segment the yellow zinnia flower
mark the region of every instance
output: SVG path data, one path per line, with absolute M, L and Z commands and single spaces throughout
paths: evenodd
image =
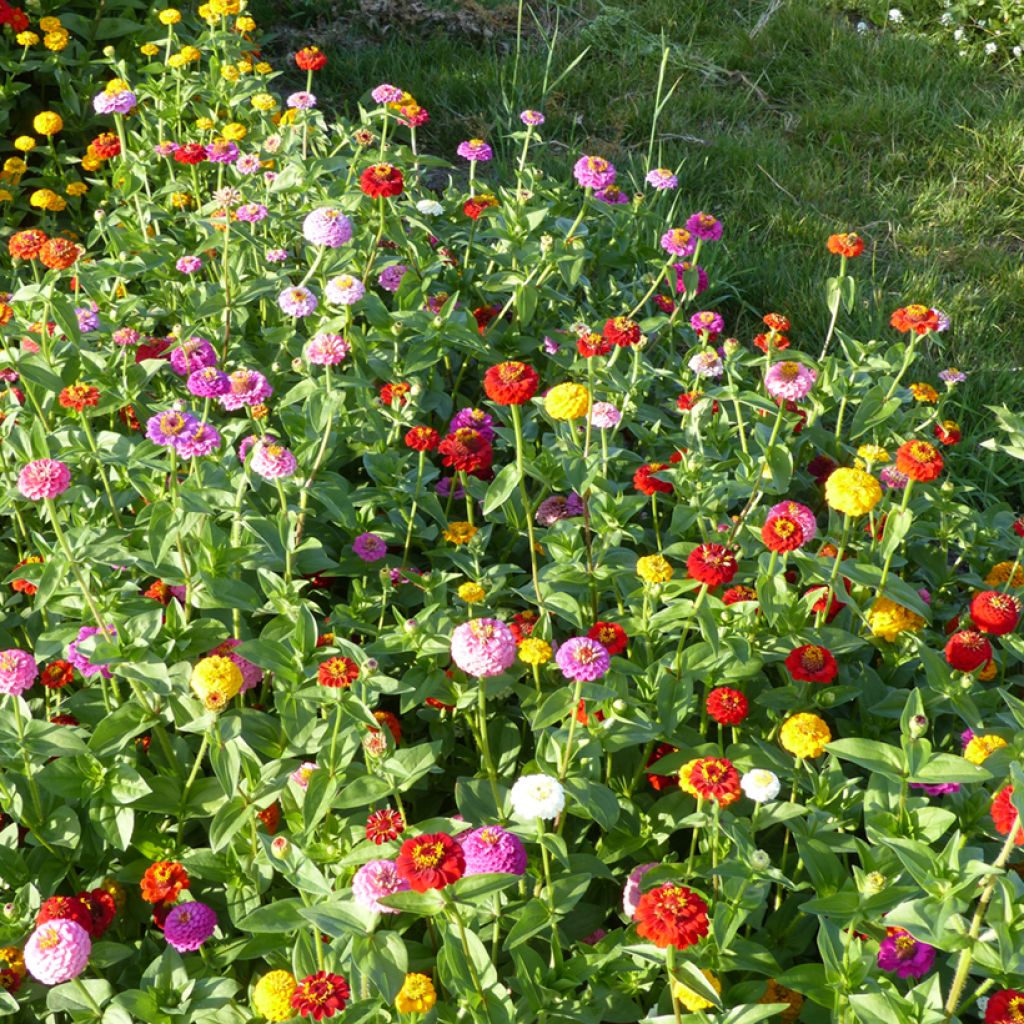
M 56 134 L 62 130 L 63 126 L 63 121 L 60 115 L 54 112 L 49 111 L 45 111 L 36 115 L 33 121 L 33 128 L 40 135 L 48 137 Z
M 486 593 L 485 589 L 480 584 L 473 582 L 466 582 L 459 586 L 457 593 L 459 598 L 468 603 L 477 603 L 481 602 L 485 599 Z
M 260 93 L 253 96 L 250 101 L 251 105 L 256 109 L 265 112 L 270 112 L 277 109 L 277 100 L 271 95 L 267 93 Z
M 24 135 L 17 137 L 14 141 L 14 148 L 22 152 L 30 152 L 37 144 L 35 139 L 31 136 Z
M 662 556 L 656 554 L 639 558 L 636 569 L 637 573 L 644 582 L 651 584 L 658 584 L 670 581 L 674 574 L 674 570 L 670 563 Z
M 221 134 L 224 139 L 231 141 L 239 141 L 245 138 L 248 129 L 243 124 L 236 122 L 230 122 L 222 127 Z
M 858 447 L 857 455 L 862 459 L 869 463 L 880 465 L 887 464 L 891 458 L 887 450 L 880 446 L 872 444 L 865 444 Z
M 1024 569 L 1009 560 L 995 564 L 985 578 L 986 585 L 993 588 L 1001 586 L 1009 582 L 1010 586 L 1017 588 L 1024 586 Z
M 160 52 L 158 46 L 153 43 L 145 43 L 139 47 L 141 53 L 145 56 L 150 57 L 155 56 Z
M 468 522 L 463 521 L 451 522 L 443 534 L 444 538 L 451 543 L 458 545 L 469 543 L 477 532 L 477 528 Z
M 177 24 L 181 21 L 182 17 L 180 10 L 173 8 L 168 8 L 158 13 L 158 19 L 163 25 L 168 26 Z
M 826 501 L 830 507 L 846 515 L 859 516 L 871 511 L 882 498 L 881 486 L 874 477 L 860 469 L 846 467 L 837 469 L 830 474 L 825 485 L 825 493 Z
M 590 394 L 587 388 L 583 385 L 571 382 L 565 382 L 554 387 L 544 396 L 544 404 L 545 410 L 552 419 L 561 420 L 572 420 L 585 416 L 590 408 Z
M 526 664 L 539 666 L 548 662 L 552 655 L 552 649 L 550 644 L 540 638 L 528 637 L 519 645 L 518 652 L 519 660 Z
M 284 970 L 274 970 L 263 976 L 254 987 L 252 995 L 253 1006 L 259 1015 L 270 1021 L 276 1022 L 288 1020 L 294 1016 L 295 1012 L 291 1005 L 291 1000 L 297 986 L 295 977 L 289 972 Z
M 67 46 L 70 38 L 69 33 L 63 29 L 46 33 L 43 39 L 43 43 L 46 48 L 54 52 L 60 52 Z
M 915 400 L 924 403 L 932 403 L 936 402 L 938 398 L 938 394 L 935 388 L 926 383 L 913 383 L 909 388 Z
M 42 31 L 47 32 L 57 31 L 63 28 L 62 22 L 59 17 L 51 16 L 45 16 L 40 19 L 39 26 Z
M 243 683 L 242 672 L 233 661 L 226 657 L 215 655 L 200 660 L 193 670 L 190 681 L 193 690 L 208 710 L 220 712 L 239 691 Z
M 17 34 L 15 38 L 17 43 L 21 46 L 31 46 L 39 43 L 40 39 L 39 35 L 34 32 L 25 30 Z
M 421 973 L 410 973 L 406 975 L 401 989 L 395 999 L 395 1008 L 400 1013 L 428 1013 L 436 1003 L 436 992 L 430 977 Z
M 966 760 L 975 765 L 981 765 L 994 751 L 1007 746 L 1007 741 L 996 735 L 975 735 L 968 743 L 963 755 Z
M 873 635 L 892 643 L 903 632 L 918 632 L 925 624 L 925 620 L 914 612 L 884 596 L 876 599 L 866 615 L 866 619 Z
M 780 731 L 780 742 L 784 749 L 796 757 L 803 759 L 816 758 L 825 751 L 825 745 L 831 741 L 832 735 L 826 722 L 817 715 L 809 713 L 798 713 L 787 719 L 783 724 Z
M 672 982 L 672 991 L 676 998 L 688 1012 L 693 1013 L 712 1008 L 716 1005 L 698 993 L 673 977 Z M 722 986 L 720 981 L 707 969 L 702 969 L 702 974 L 714 990 L 720 994 Z
M 70 182 L 66 188 L 66 193 L 73 197 L 77 197 L 83 195 L 88 192 L 89 186 L 83 182 Z

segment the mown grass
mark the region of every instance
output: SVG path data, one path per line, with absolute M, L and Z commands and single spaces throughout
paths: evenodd
M 663 46 L 668 48 L 667 79 L 680 81 L 657 125 L 655 165 L 678 167 L 688 206 L 715 212 L 726 223 L 725 270 L 740 296 L 725 313 L 733 333 L 749 338 L 761 313 L 775 309 L 792 317 L 794 342 L 815 354 L 827 323 L 823 281 L 835 269 L 823 249 L 826 236 L 836 230 L 859 230 L 869 241 L 869 251 L 855 265 L 861 300 L 840 326 L 864 338 L 885 330 L 888 311 L 909 301 L 936 305 L 950 314 L 953 325 L 933 359 L 969 369 L 968 405 L 999 400 L 1017 404 L 1024 393 L 1024 376 L 1010 369 L 1024 364 L 1024 101 L 1019 79 L 961 61 L 923 39 L 901 34 L 862 35 L 819 0 L 716 0 L 527 1 L 524 50 L 516 68 L 514 6 L 489 3 L 498 32 L 487 42 L 441 31 L 421 39 L 404 35 L 400 2 L 383 35 L 351 21 L 354 2 L 293 7 L 283 22 L 278 4 L 264 0 L 264 21 L 276 26 L 281 49 L 317 39 L 332 52 L 332 61 L 315 86 L 323 105 L 351 112 L 378 81 L 392 81 L 411 91 L 431 112 L 423 148 L 448 156 L 462 137 L 485 136 L 506 156 L 502 136 L 522 107 L 540 107 L 547 115 L 540 165 L 563 177 L 580 151 L 601 153 L 640 181 L 647 148 Z M 589 46 L 586 57 L 552 89 L 550 82 Z M 456 0 L 429 0 L 437 8 L 457 6 Z

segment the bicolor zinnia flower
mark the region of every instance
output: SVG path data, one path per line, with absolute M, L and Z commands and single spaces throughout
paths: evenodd
M 984 1020 L 985 1024 L 1024 1024 L 1024 991 L 1009 989 L 1001 989 L 989 997 L 985 1010 Z
M 396 839 L 405 829 L 405 823 L 401 812 L 388 808 L 372 812 L 368 817 L 365 828 L 366 838 L 377 845 Z
M 773 552 L 788 552 L 802 547 L 805 542 L 805 538 L 801 525 L 792 517 L 784 513 L 779 515 L 769 516 L 762 529 L 762 539 L 766 547 Z
M 190 887 L 189 876 L 181 864 L 173 862 L 154 862 L 145 872 L 140 883 L 142 900 L 152 903 L 174 903 L 181 891 Z
M 731 761 L 722 757 L 702 757 L 684 767 L 686 788 L 699 798 L 713 800 L 723 806 L 727 806 L 737 800 L 740 794 L 740 777 Z M 680 782 L 682 786 L 684 780 L 681 772 Z
M 450 836 L 443 832 L 418 836 L 407 840 L 403 843 L 396 861 L 396 866 L 399 877 L 407 882 L 413 891 L 422 892 L 432 889 L 441 889 L 462 877 L 465 870 L 465 857 L 461 846 Z
M 636 345 L 642 337 L 639 325 L 636 321 L 624 316 L 619 316 L 606 321 L 602 331 L 602 336 L 614 345 L 620 347 L 628 347 Z
M 348 689 L 359 676 L 359 669 L 357 665 L 352 659 L 342 656 L 334 656 L 321 663 L 318 668 L 317 675 L 319 684 L 329 688 L 341 688 Z

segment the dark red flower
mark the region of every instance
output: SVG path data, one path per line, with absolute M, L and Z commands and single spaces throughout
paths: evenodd
M 602 644 L 611 656 L 615 656 L 621 654 L 627 649 L 628 637 L 623 627 L 615 623 L 598 620 L 587 632 L 588 638 L 595 640 Z
M 469 427 L 462 427 L 447 435 L 441 442 L 438 449 L 443 458 L 443 465 L 459 471 L 474 474 L 490 469 L 493 459 L 493 449 L 489 440 L 477 430 Z
M 949 639 L 944 650 L 946 659 L 952 668 L 958 671 L 971 672 L 979 668 L 992 658 L 992 648 L 990 642 L 982 633 L 970 629 L 954 633 Z
M 489 325 L 498 315 L 501 311 L 502 306 L 492 305 L 485 305 L 473 309 L 472 314 L 477 324 L 479 334 L 483 335 Z
M 838 464 L 830 457 L 824 454 L 820 454 L 813 457 L 809 462 L 807 466 L 807 470 L 819 485 L 823 485 L 834 470 L 838 468 Z
M 795 649 L 785 658 L 785 665 L 794 680 L 821 683 L 830 683 L 838 674 L 838 666 L 835 658 L 827 648 L 809 643 Z
M 73 682 L 73 667 L 71 663 L 61 659 L 57 659 L 43 666 L 40 676 L 40 681 L 42 685 L 50 689 L 61 689 Z
M 117 907 L 113 895 L 100 887 L 87 892 L 80 892 L 77 897 L 87 909 L 91 917 L 92 925 L 87 930 L 91 938 L 96 939 L 102 937 L 114 919 Z
M 386 163 L 380 163 L 366 168 L 360 176 L 359 183 L 361 190 L 368 196 L 372 198 L 391 198 L 402 194 L 404 187 L 404 179 L 401 171 L 393 165 Z
M 713 543 L 707 543 L 696 546 L 687 559 L 688 576 L 712 588 L 730 582 L 738 570 L 738 563 L 734 553 L 722 545 Z
M 351 996 L 350 988 L 344 976 L 323 971 L 319 971 L 298 981 L 291 999 L 291 1006 L 303 1017 L 310 1016 L 317 1021 L 331 1017 L 344 1009 Z
M 717 687 L 710 692 L 706 700 L 707 711 L 711 718 L 720 725 L 731 726 L 739 725 L 747 716 L 749 712 L 749 703 L 744 694 L 737 690 L 727 687 Z
M 275 802 L 267 807 L 257 812 L 256 816 L 263 825 L 267 834 L 272 836 L 275 835 L 279 827 L 281 816 L 281 809 L 279 803 Z
M 465 859 L 461 845 L 446 833 L 422 834 L 403 843 L 396 861 L 398 876 L 407 881 L 413 891 L 422 892 L 432 889 L 441 889 L 461 878 L 465 870 Z
M 385 808 L 371 813 L 367 820 L 365 830 L 367 839 L 377 845 L 396 839 L 405 829 L 405 823 L 400 811 Z
M 826 595 L 830 589 L 826 584 L 814 586 L 808 589 L 804 596 L 818 595 L 811 608 L 811 612 L 815 617 L 825 610 Z M 840 601 L 834 589 L 829 598 L 828 610 L 825 616 L 825 623 L 831 623 L 838 614 L 847 605 Z M 850 581 L 844 577 L 843 581 L 848 594 L 850 590 Z
M 517 613 L 513 616 L 509 624 L 509 628 L 517 644 L 520 644 L 525 639 L 531 636 L 534 628 L 539 620 L 538 614 L 532 610 L 530 609 Z
M 637 933 L 640 937 L 649 939 L 662 949 L 670 945 L 680 949 L 685 949 L 695 944 L 709 933 L 708 906 L 697 893 L 685 886 L 672 883 L 665 884 L 641 894 L 633 917 L 637 924 Z

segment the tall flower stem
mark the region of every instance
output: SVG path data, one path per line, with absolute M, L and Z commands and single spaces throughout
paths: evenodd
M 662 267 L 659 273 L 645 294 L 627 315 L 630 320 L 639 312 L 654 293 L 661 283 L 673 262 L 674 257 L 670 257 Z
M 524 446 L 520 405 L 512 404 L 510 408 L 515 440 L 517 473 L 519 480 L 519 487 L 524 513 L 530 557 L 532 578 L 538 607 L 543 614 L 547 614 L 539 581 L 538 566 L 532 507 L 530 503 L 525 473 Z
M 848 514 L 844 514 L 843 530 L 826 589 L 823 605 L 816 615 L 815 627 L 820 628 L 829 611 L 833 597 L 836 580 L 849 538 L 852 526 L 852 519 Z M 882 582 L 884 585 L 884 573 Z
M 418 457 L 417 474 L 409 516 L 402 557 L 402 568 L 406 567 L 408 563 L 408 555 L 411 543 L 420 492 L 425 465 L 425 450 L 420 450 Z
M 543 819 L 537 818 L 538 843 L 541 851 L 542 867 L 545 889 L 546 901 L 551 917 L 551 940 L 552 964 L 556 969 L 562 966 L 563 956 L 558 931 L 551 874 L 550 855 L 544 842 L 545 828 Z
M 19 745 L 22 754 L 24 770 L 28 786 L 36 813 L 37 821 L 40 828 L 45 824 L 45 820 L 40 793 L 35 779 L 32 773 L 31 759 L 25 746 L 24 721 L 21 711 L 20 698 L 10 694 L 8 703 L 13 707 L 16 730 L 18 735 Z
M 893 558 L 897 547 L 894 544 L 890 549 L 886 557 L 883 567 L 882 574 L 878 587 L 879 596 L 883 592 Z M 914 481 L 912 478 L 908 478 L 901 503 L 899 507 L 899 514 L 905 512 L 908 506 Z
M 675 961 L 676 947 L 670 943 L 666 948 L 666 971 L 674 1017 L 675 1024 L 681 1024 L 682 1016 L 681 1007 L 674 984 Z
M 567 738 L 558 777 L 560 782 L 566 778 L 571 762 L 573 742 L 577 724 L 577 709 L 581 699 L 583 679 L 576 679 L 570 710 L 570 718 Z
M 45 503 L 60 546 L 67 559 L 87 605 L 99 630 L 107 637 L 109 634 L 102 615 L 88 585 L 87 579 L 74 555 L 69 542 L 61 524 L 55 501 L 51 498 L 46 498 Z
M 288 524 L 288 505 L 281 478 L 276 478 L 275 483 L 280 503 L 285 549 L 285 582 L 290 583 L 292 578 L 293 556 L 293 535 L 289 537 Z
M 832 304 L 830 322 L 819 358 L 819 362 L 825 358 L 830 343 L 835 329 L 842 298 L 842 284 L 846 275 L 847 256 L 841 255 L 840 260 L 840 267 L 836 292 Z
M 982 892 L 968 932 L 969 944 L 961 951 L 945 1007 L 945 1023 L 949 1024 L 956 1012 L 973 959 L 975 945 L 981 930 L 985 912 L 994 893 L 999 875 L 1014 848 L 1016 835 L 1022 826 L 1016 821 L 1008 832 L 1001 851 L 993 865 L 993 873 L 989 875 Z
M 116 524 L 120 529 L 123 524 L 113 496 L 108 476 L 101 460 L 93 432 L 87 416 L 83 412 L 82 422 L 87 441 L 96 461 L 99 476 Z
M 883 401 L 887 401 L 891 398 L 906 372 L 913 361 L 918 339 L 918 335 L 914 334 L 906 345 L 902 365 L 897 375 L 885 396 Z
M 481 753 L 495 804 L 496 812 L 500 818 L 502 814 L 502 803 L 498 787 L 497 770 L 491 750 L 487 724 L 486 695 L 486 682 L 482 676 L 478 681 L 478 696 L 477 709 L 478 725 Z

